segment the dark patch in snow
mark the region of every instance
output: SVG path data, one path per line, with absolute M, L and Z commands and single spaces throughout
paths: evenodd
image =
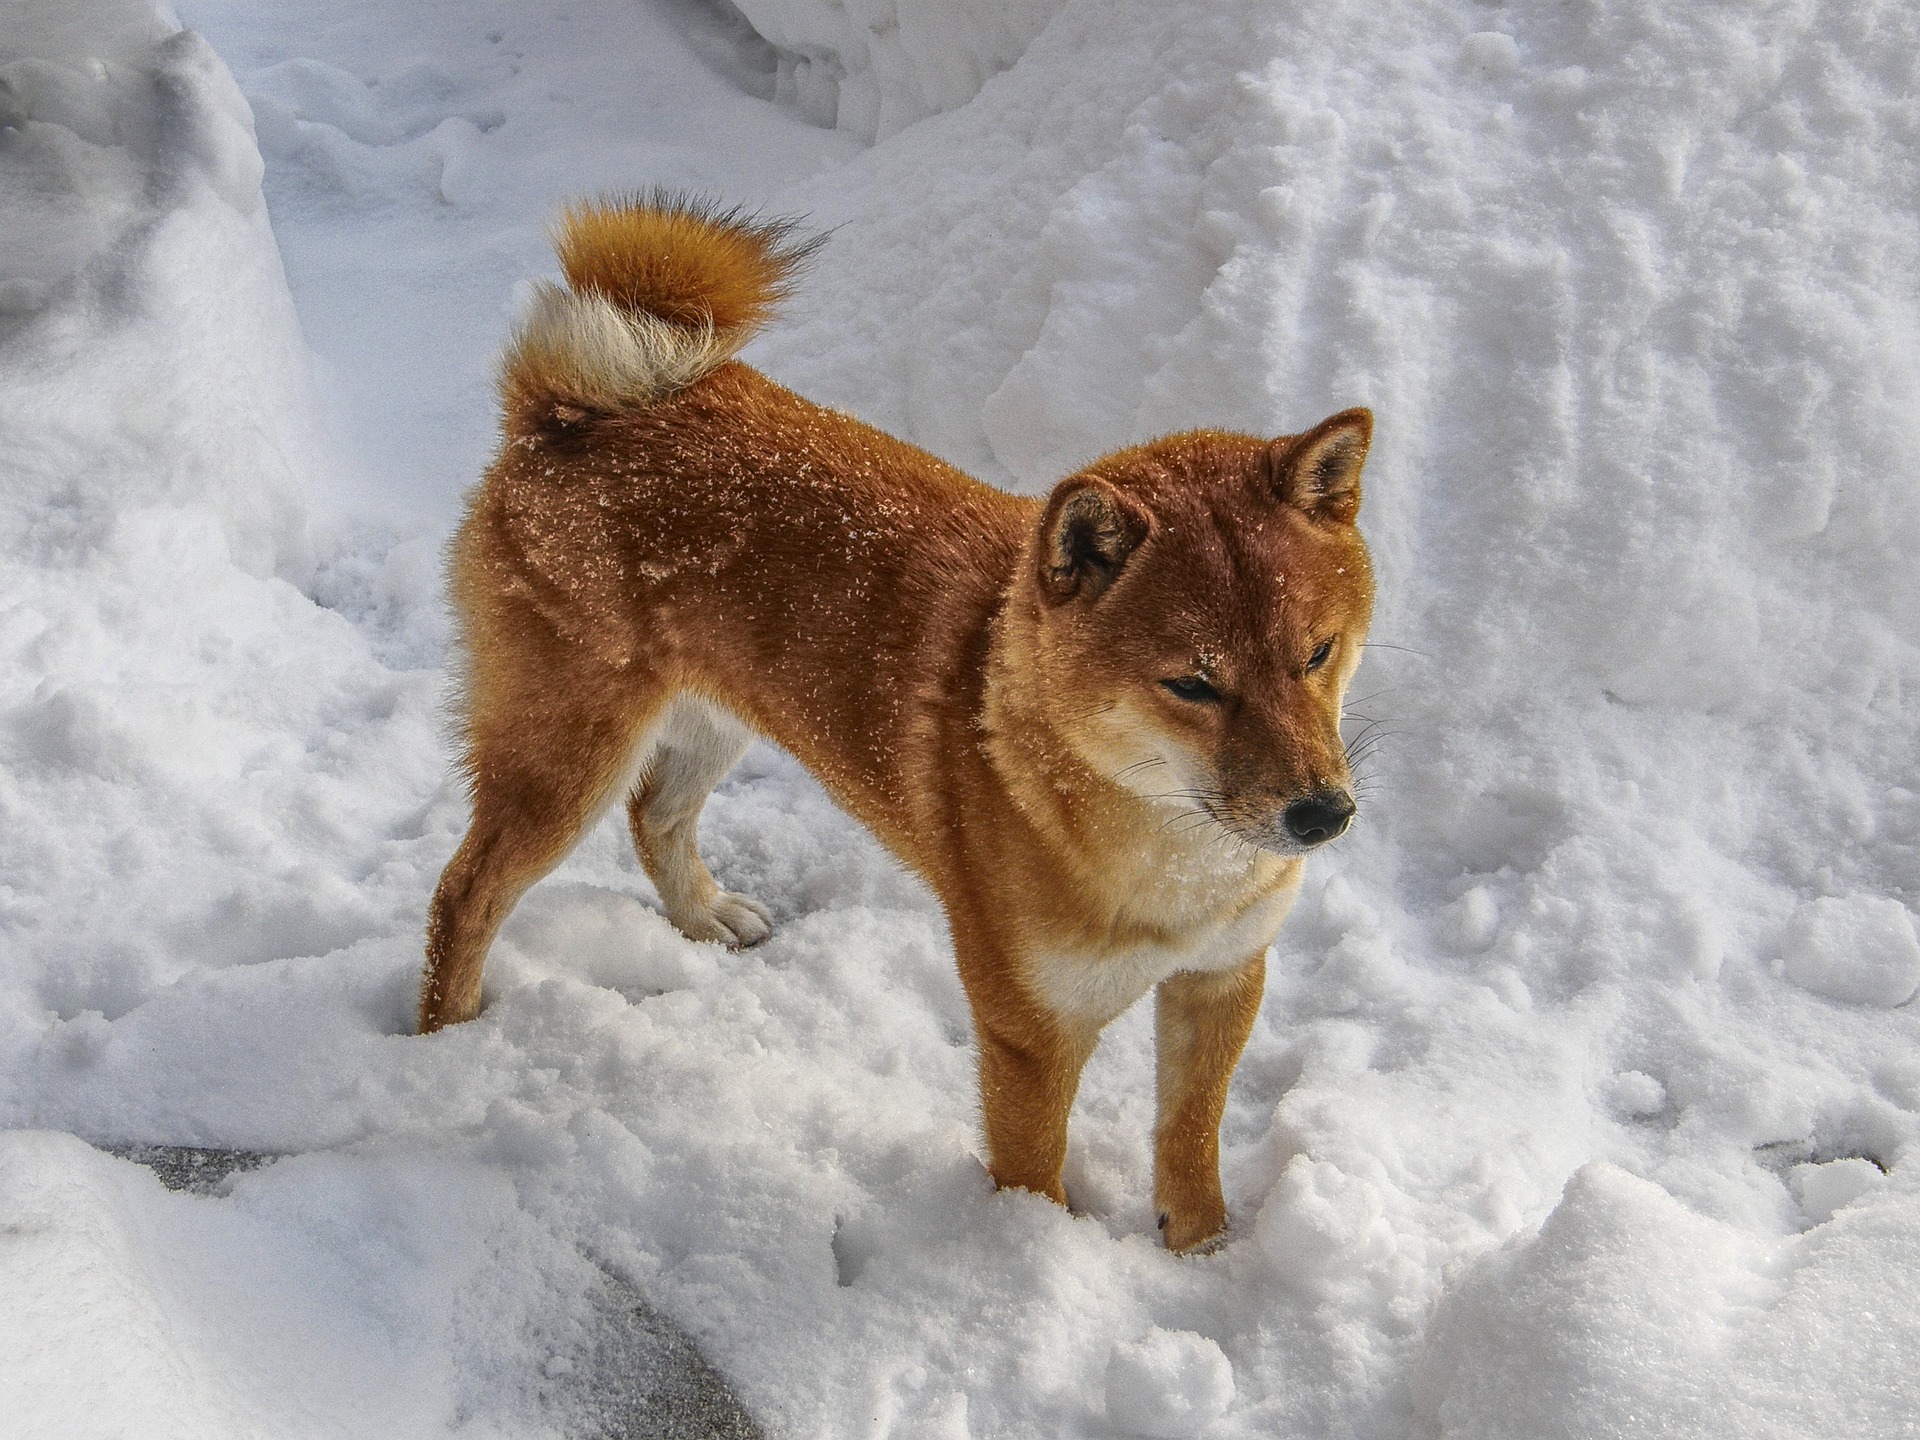
M 103 1144 L 98 1147 L 118 1157 L 148 1167 L 168 1189 L 199 1195 L 215 1195 L 228 1177 L 263 1168 L 281 1157 L 276 1154 L 188 1146 L 127 1143 L 123 1144 Z
M 604 1440 L 761 1440 L 762 1432 L 690 1340 L 625 1283 L 609 1275 L 596 1301 L 595 1343 L 587 1360 L 570 1374 L 568 1387 L 553 1394 L 568 1435 Z
M 584 1440 L 761 1440 L 762 1432 L 692 1342 L 623 1281 L 608 1274 L 593 1297 L 592 1348 L 581 1364 L 547 1365 L 548 1377 L 557 1382 L 547 1397 L 568 1435 Z M 99 1145 L 106 1152 L 149 1168 L 166 1188 L 198 1195 L 215 1195 L 230 1176 L 260 1169 L 283 1157 L 273 1153 L 133 1142 Z

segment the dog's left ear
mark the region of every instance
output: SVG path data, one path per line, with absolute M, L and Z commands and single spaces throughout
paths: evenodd
M 1270 487 L 1283 502 L 1305 511 L 1311 518 L 1331 523 L 1352 524 L 1361 500 L 1360 474 L 1371 443 L 1372 411 L 1356 407 L 1330 417 L 1301 436 L 1279 438 L 1269 445 L 1265 459 Z

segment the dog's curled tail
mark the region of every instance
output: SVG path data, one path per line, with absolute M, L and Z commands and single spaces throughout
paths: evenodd
M 555 229 L 555 245 L 568 285 L 540 284 L 504 358 L 501 386 L 510 433 L 536 433 L 642 407 L 688 385 L 730 359 L 787 296 L 796 271 L 820 241 L 797 236 L 793 221 L 754 219 L 696 198 L 656 191 L 644 197 L 603 197 L 569 206 Z

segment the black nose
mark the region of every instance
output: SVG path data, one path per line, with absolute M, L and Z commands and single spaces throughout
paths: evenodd
M 1342 789 L 1319 792 L 1288 805 L 1283 815 L 1283 823 L 1290 836 L 1303 845 L 1316 846 L 1336 838 L 1344 832 L 1357 808 L 1351 794 Z

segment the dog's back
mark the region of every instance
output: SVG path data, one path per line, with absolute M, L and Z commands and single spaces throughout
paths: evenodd
M 792 244 L 787 227 L 658 199 L 645 204 L 577 207 L 566 215 L 557 244 L 570 287 L 545 286 L 507 354 L 502 380 L 507 443 L 478 494 L 457 551 L 461 612 L 471 618 L 510 593 L 514 610 L 535 609 L 561 647 L 530 660 L 549 678 L 595 663 L 628 687 L 640 676 L 714 700 L 795 752 L 866 821 L 888 836 L 903 825 L 899 769 L 916 757 L 868 743 L 912 724 L 907 714 L 950 648 L 952 628 L 977 628 L 1005 585 L 1038 505 L 994 491 L 920 450 L 842 414 L 815 406 L 731 358 L 778 302 L 808 246 Z M 539 639 L 526 617 L 469 638 L 476 671 L 505 643 Z

